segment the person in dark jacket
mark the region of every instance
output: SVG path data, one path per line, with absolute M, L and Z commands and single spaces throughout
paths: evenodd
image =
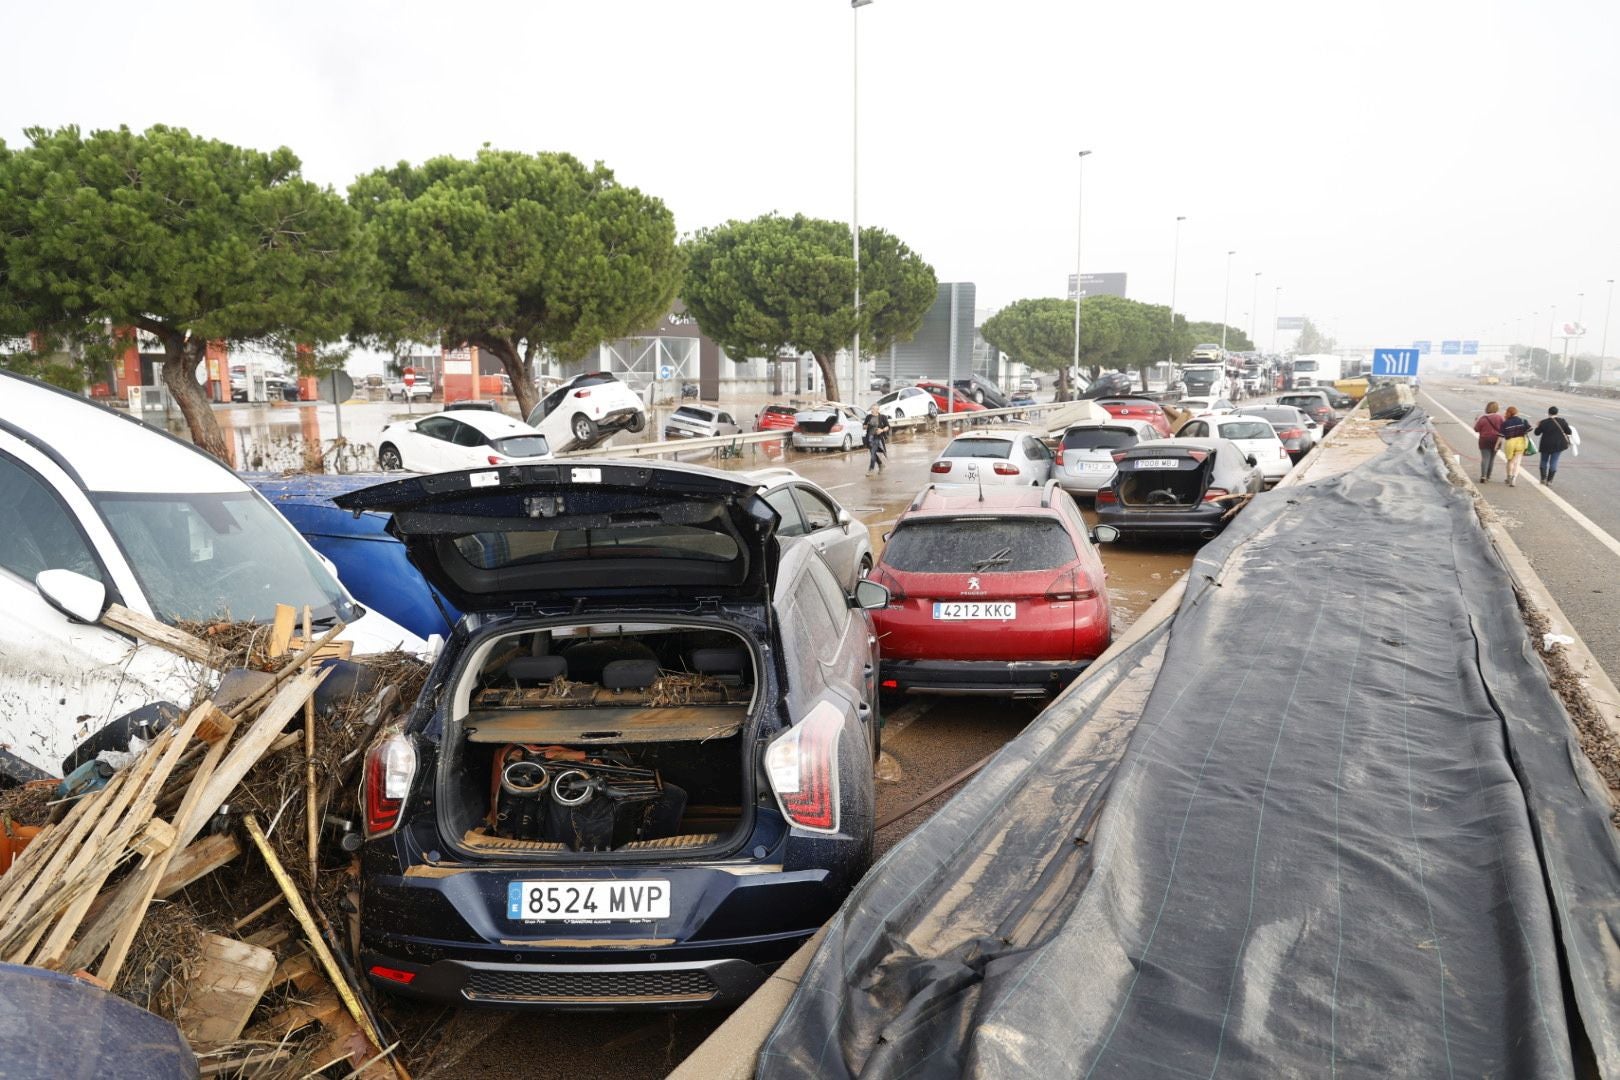
M 1515 486 L 1515 481 L 1523 456 L 1527 450 L 1531 426 L 1515 406 L 1508 406 L 1505 412 L 1501 432 L 1503 443 L 1503 451 L 1506 458 L 1506 485 Z
M 1560 456 L 1571 446 L 1572 432 L 1568 421 L 1558 415 L 1559 409 L 1555 406 L 1548 408 L 1548 415 L 1536 425 L 1534 433 L 1538 440 L 1539 468 L 1541 482 L 1550 485 L 1556 476 Z
M 878 406 L 874 403 L 864 421 L 864 426 L 869 454 L 869 473 L 875 468 L 881 473 L 886 455 L 886 441 L 891 427 L 889 418 L 879 410 Z
M 1480 479 L 1482 483 L 1489 480 L 1494 466 L 1494 460 L 1501 443 L 1501 433 L 1504 420 L 1498 401 L 1490 401 L 1486 406 L 1484 414 L 1477 418 L 1474 425 L 1478 438 L 1478 446 L 1481 457 L 1481 468 Z

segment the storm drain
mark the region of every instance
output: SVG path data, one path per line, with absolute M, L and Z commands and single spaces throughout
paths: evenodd
M 719 988 L 703 970 L 669 970 L 582 972 L 532 971 L 473 971 L 462 993 L 468 1000 L 555 1001 L 670 999 L 702 1000 L 714 997 Z

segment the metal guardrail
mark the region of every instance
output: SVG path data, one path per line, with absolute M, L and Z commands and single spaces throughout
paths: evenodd
M 1003 418 L 1025 418 L 1028 414 L 1073 406 L 1076 402 L 1048 402 L 997 409 L 987 409 L 969 412 L 941 413 L 936 419 L 938 423 L 946 426 L 957 423 L 970 423 L 990 419 Z
M 554 456 L 560 458 L 593 457 L 656 457 L 689 451 L 707 449 L 723 450 L 729 448 L 740 450 L 742 446 L 784 441 L 792 435 L 791 430 L 777 429 L 729 435 L 677 439 L 635 444 L 602 446 L 583 450 L 561 452 Z

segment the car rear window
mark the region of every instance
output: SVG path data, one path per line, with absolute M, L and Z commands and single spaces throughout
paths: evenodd
M 1138 440 L 1137 435 L 1128 429 L 1116 428 L 1091 428 L 1087 429 L 1071 429 L 1063 435 L 1062 446 L 1064 450 L 1089 450 L 1100 449 L 1107 450 L 1128 448 L 1137 444 Z
M 1072 539 L 1059 520 L 1047 518 L 999 518 L 982 515 L 960 519 L 919 519 L 901 525 L 891 537 L 883 554 L 883 563 L 896 571 L 914 573 L 965 573 L 1018 572 L 1054 569 L 1068 564 L 1078 557 Z
M 1218 425 L 1219 437 L 1234 440 L 1269 439 L 1274 435 L 1269 424 L 1258 421 L 1251 421 Z
M 1285 396 L 1278 399 L 1281 404 L 1308 409 L 1322 407 L 1325 403 L 1323 399 L 1314 395 Z
M 674 416 L 707 423 L 714 421 L 714 414 L 696 407 L 682 406 L 675 411 Z
M 764 412 L 768 414 L 772 414 L 793 415 L 795 411 L 792 407 L 783 405 L 769 405 L 765 407 Z
M 986 458 L 1007 459 L 1010 455 L 1012 443 L 1008 440 L 985 438 L 959 438 L 952 441 L 941 456 L 949 458 Z
M 713 562 L 731 562 L 740 556 L 736 541 L 728 534 L 713 528 L 655 523 L 580 529 L 490 531 L 467 534 L 454 538 L 455 548 L 468 565 L 485 571 L 517 566 L 598 559 L 651 558 L 675 558 Z
M 580 376 L 571 383 L 570 387 L 582 387 L 616 382 L 618 381 L 611 373 L 599 372 Z
M 493 445 L 498 453 L 512 457 L 541 457 L 549 455 L 549 444 L 542 434 L 512 436 L 496 440 Z

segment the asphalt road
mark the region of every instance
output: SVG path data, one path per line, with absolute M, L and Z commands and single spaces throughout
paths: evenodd
M 1489 400 L 1516 406 L 1536 424 L 1554 404 L 1580 434 L 1579 456 L 1564 455 L 1551 491 L 1538 484 L 1534 459 L 1527 459 L 1518 484 L 1510 488 L 1503 481 L 1503 463 L 1498 460 L 1493 480 L 1480 489 L 1609 677 L 1620 682 L 1620 620 L 1615 617 L 1620 600 L 1620 401 L 1588 398 L 1557 391 L 1451 382 L 1426 383 L 1421 403 L 1431 411 L 1438 433 L 1461 457 L 1472 478 L 1478 479 L 1479 455 L 1472 424 Z M 1451 410 L 1452 417 L 1432 404 Z

